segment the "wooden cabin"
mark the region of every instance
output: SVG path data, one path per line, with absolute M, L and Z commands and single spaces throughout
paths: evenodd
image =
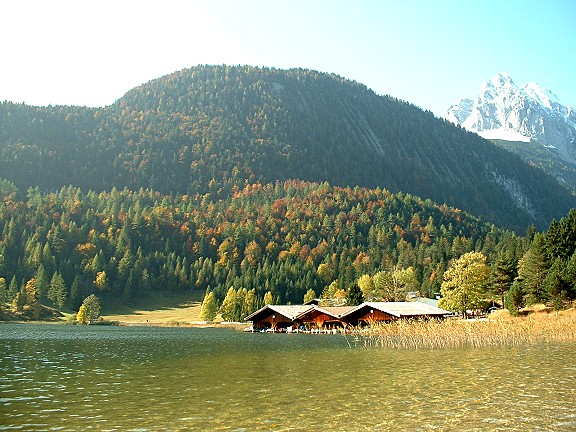
M 420 302 L 414 301 L 412 302 L 366 302 L 349 310 L 341 316 L 341 319 L 352 325 L 373 324 L 377 322 L 383 322 L 401 319 L 418 318 L 443 318 L 451 313 L 443 309 Z
M 333 329 L 340 327 L 355 326 L 411 318 L 442 318 L 450 314 L 450 312 L 421 302 L 366 302 L 358 306 L 328 307 L 321 307 L 316 304 L 298 305 L 267 305 L 245 318 L 245 320 L 253 323 L 252 327 L 256 331 L 264 330 L 279 331 L 297 329 L 302 327 L 308 329 Z
M 319 328 L 317 329 L 328 328 L 345 327 L 346 323 L 339 317 L 343 314 L 354 308 L 350 306 L 338 307 L 321 307 L 314 304 L 314 308 L 301 314 L 298 318 L 299 322 L 307 328 Z
M 316 306 L 310 305 L 267 305 L 246 317 L 244 321 L 252 321 L 254 330 L 270 330 L 274 332 L 291 327 L 297 327 L 299 324 L 299 316 L 311 310 Z

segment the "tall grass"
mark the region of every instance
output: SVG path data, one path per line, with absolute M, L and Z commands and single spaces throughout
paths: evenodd
M 539 316 L 520 317 L 512 319 L 501 319 L 481 321 L 466 321 L 454 319 L 440 320 L 403 320 L 387 323 L 380 323 L 366 328 L 354 330 L 352 334 L 352 344 L 357 347 L 377 347 L 403 349 L 434 349 L 467 347 L 512 346 L 545 342 L 576 342 L 576 315 L 543 314 Z

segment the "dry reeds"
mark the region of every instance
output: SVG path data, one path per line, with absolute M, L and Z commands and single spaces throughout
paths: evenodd
M 481 320 L 466 321 L 457 319 L 435 320 L 403 320 L 387 323 L 380 323 L 366 328 L 354 330 L 352 338 L 354 346 L 366 347 L 378 347 L 404 349 L 422 349 L 499 346 L 512 346 L 545 342 L 576 342 L 576 316 L 572 314 L 551 314 L 503 319 Z

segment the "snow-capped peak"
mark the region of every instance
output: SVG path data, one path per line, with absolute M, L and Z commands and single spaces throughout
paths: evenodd
M 558 97 L 551 91 L 538 85 L 534 82 L 518 87 L 507 73 L 500 72 L 481 85 L 478 95 L 473 99 L 463 99 L 457 104 L 449 108 L 446 118 L 454 123 L 491 139 L 522 141 L 534 140 L 548 148 L 556 148 L 563 159 L 570 162 L 576 162 L 576 113 L 570 107 L 562 105 Z
M 490 79 L 490 83 L 496 87 L 503 87 L 507 85 L 514 85 L 513 81 L 512 80 L 508 74 L 504 72 L 500 72 Z
M 549 109 L 553 109 L 553 104 L 562 105 L 558 97 L 554 93 L 547 89 L 540 86 L 535 82 L 530 82 L 522 87 L 522 90 L 529 96 L 545 107 Z

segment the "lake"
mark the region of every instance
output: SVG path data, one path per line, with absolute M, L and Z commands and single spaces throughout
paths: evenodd
M 416 431 L 549 431 L 576 430 L 576 344 L 546 344 L 521 347 L 414 351 L 355 347 L 352 339 L 339 335 L 255 334 L 222 329 L 1 324 L 0 329 L 0 430 L 59 431 L 355 431 L 379 430 Z

